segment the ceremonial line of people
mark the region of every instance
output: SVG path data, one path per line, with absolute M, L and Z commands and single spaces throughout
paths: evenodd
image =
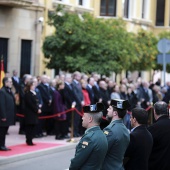
M 156 84 L 144 82 L 140 82 L 140 79 L 135 83 L 126 79 L 121 80 L 119 87 L 115 82 L 106 78 L 99 79 L 99 76 L 96 72 L 89 77 L 76 71 L 72 74 L 62 74 L 58 76 L 52 81 L 48 76 L 44 75 L 40 77 L 36 77 L 26 74 L 21 81 L 17 76 L 17 73 L 14 69 L 12 79 L 7 75 L 3 80 L 3 86 L 0 92 L 0 150 L 3 151 L 11 150 L 5 146 L 5 139 L 9 126 L 14 124 L 16 117 L 16 113 L 24 114 L 24 118 L 19 118 L 20 124 L 19 134 L 26 134 L 26 141 L 27 145 L 33 146 L 34 144 L 32 140 L 36 137 L 42 137 L 45 135 L 55 135 L 55 139 L 61 139 L 68 138 L 69 129 L 71 122 L 71 114 L 60 114 L 54 119 L 49 119 L 39 120 L 38 117 L 52 115 L 55 113 L 60 113 L 73 107 L 82 112 L 82 108 L 88 105 L 92 105 L 96 103 L 101 103 L 104 105 L 103 116 L 108 116 L 109 109 L 114 99 L 119 99 L 128 100 L 130 105 L 120 118 L 121 118 L 128 129 L 131 129 L 130 125 L 132 122 L 129 114 L 127 114 L 127 110 L 132 111 L 133 116 L 133 108 L 137 107 L 146 109 L 152 101 L 154 103 L 163 100 L 167 102 L 169 101 L 169 86 L 161 88 L 159 81 Z M 74 137 L 78 137 L 84 135 L 86 126 L 82 125 L 82 121 L 81 116 L 75 113 L 74 116 Z M 104 129 L 109 126 L 109 121 L 103 119 L 100 124 L 100 128 Z M 103 134 L 110 134 L 107 130 Z M 123 146 L 119 149 L 121 150 Z

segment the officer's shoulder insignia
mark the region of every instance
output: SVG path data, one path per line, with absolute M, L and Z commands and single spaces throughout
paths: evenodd
M 108 131 L 104 131 L 104 134 L 108 135 L 110 133 Z
M 88 142 L 84 141 L 81 143 L 83 144 L 87 146 L 88 146 Z

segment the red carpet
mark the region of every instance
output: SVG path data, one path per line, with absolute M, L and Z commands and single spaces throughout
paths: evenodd
M 29 146 L 25 144 L 23 144 L 12 146 L 8 147 L 13 150 L 9 151 L 0 151 L 0 158 L 1 156 L 3 157 L 16 156 L 14 155 L 25 154 L 31 152 L 37 151 L 45 149 L 52 148 L 59 146 L 61 146 L 64 144 L 60 144 L 46 143 L 34 143 L 37 144 L 33 146 Z

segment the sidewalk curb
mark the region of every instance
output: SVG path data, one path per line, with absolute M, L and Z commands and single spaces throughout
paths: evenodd
M 0 165 L 8 164 L 11 163 L 24 160 L 26 159 L 30 159 L 36 157 L 44 156 L 45 155 L 52 154 L 56 152 L 59 152 L 67 150 L 74 149 L 77 144 L 78 143 L 70 143 L 69 145 L 63 146 L 59 146 L 55 148 L 50 148 L 37 151 L 29 153 L 27 153 L 19 155 L 8 157 L 4 158 L 0 158 Z

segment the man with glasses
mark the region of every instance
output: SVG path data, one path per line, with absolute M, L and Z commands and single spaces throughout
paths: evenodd
M 123 165 L 125 166 L 125 170 L 148 170 L 148 162 L 150 153 L 151 153 L 153 142 L 152 136 L 146 127 L 148 120 L 148 114 L 146 110 L 142 108 L 134 108 L 133 110 L 132 108 L 131 120 L 130 118 L 131 126 L 134 128 L 131 130 L 130 137 L 130 143 L 126 151 L 125 155 L 127 162 Z
M 114 99 L 116 100 L 111 100 L 111 103 L 108 109 L 106 110 L 108 111 L 107 115 L 107 119 L 111 121 L 111 123 L 103 130 L 108 142 L 108 149 L 102 168 L 102 170 L 112 170 L 114 169 L 119 170 L 123 170 L 123 164 L 124 154 L 128 146 L 130 139 L 129 133 L 128 130 L 123 123 L 123 118 L 125 115 L 127 111 L 126 109 L 130 107 L 128 100 Z
M 0 151 L 7 151 L 12 150 L 5 146 L 5 140 L 6 134 L 10 125 L 14 125 L 15 121 L 15 102 L 14 97 L 11 91 L 12 83 L 12 79 L 8 77 L 5 77 L 3 80 L 3 86 L 0 90 Z
M 159 101 L 154 104 L 154 117 L 156 121 L 155 123 L 148 128 L 149 132 L 152 134 L 153 140 L 153 146 L 149 160 L 149 170 L 170 170 L 170 160 L 169 162 L 170 154 L 170 128 L 169 111 L 168 104 L 162 101 Z

